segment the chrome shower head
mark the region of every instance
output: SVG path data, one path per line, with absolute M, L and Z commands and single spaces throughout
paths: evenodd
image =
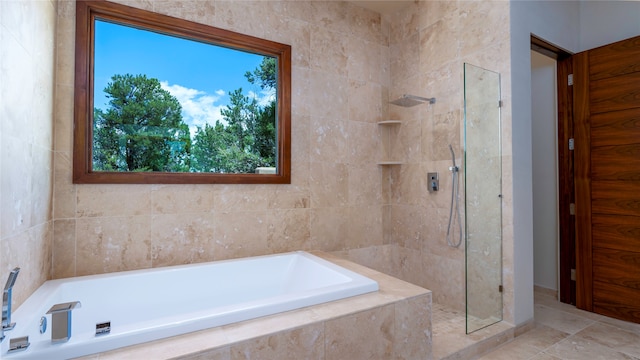
M 436 100 L 435 98 L 427 98 L 408 94 L 404 94 L 403 96 L 396 100 L 390 101 L 390 103 L 399 106 L 406 107 L 410 107 L 421 104 L 427 102 L 430 104 L 434 104 Z

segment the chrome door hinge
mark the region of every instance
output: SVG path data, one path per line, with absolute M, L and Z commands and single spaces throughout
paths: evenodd
M 568 86 L 572 86 L 573 84 L 573 74 L 569 74 L 568 77 L 568 83 L 567 81 Z
M 500 100 L 498 102 L 498 108 L 501 108 L 503 106 L 503 102 L 504 101 Z
M 574 150 L 575 145 L 574 143 L 574 139 L 572 138 L 570 138 L 568 144 L 569 150 Z
M 575 205 L 574 203 L 570 203 L 569 205 L 570 215 L 575 215 Z
M 571 269 L 571 274 L 570 276 L 572 281 L 576 281 L 576 271 L 575 269 Z

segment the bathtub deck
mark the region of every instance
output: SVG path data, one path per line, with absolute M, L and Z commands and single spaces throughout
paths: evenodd
M 259 358 L 284 359 L 323 359 L 328 360 L 366 358 L 432 359 L 431 318 L 431 292 L 425 289 L 326 253 L 311 252 L 318 256 L 378 281 L 380 291 L 292 311 L 183 335 L 78 358 L 83 360 L 132 359 L 150 358 L 157 359 L 218 359 L 222 360 L 248 358 L 249 354 L 260 352 Z

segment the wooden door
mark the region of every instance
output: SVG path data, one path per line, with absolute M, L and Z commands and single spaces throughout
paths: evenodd
M 640 323 L 640 36 L 577 54 L 573 56 L 574 110 L 576 213 L 576 237 L 577 307 L 608 316 Z

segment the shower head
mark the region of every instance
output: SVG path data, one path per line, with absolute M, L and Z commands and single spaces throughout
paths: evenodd
M 435 98 L 427 98 L 408 94 L 404 94 L 403 96 L 398 99 L 392 101 L 389 103 L 399 106 L 406 107 L 410 107 L 421 104 L 427 102 L 430 104 L 434 104 L 436 100 Z

